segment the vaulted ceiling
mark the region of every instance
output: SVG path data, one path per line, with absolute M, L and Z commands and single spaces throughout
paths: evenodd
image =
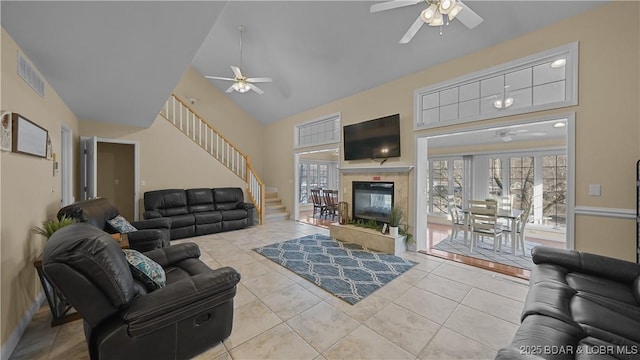
M 485 20 L 471 31 L 455 19 L 439 33 L 440 29 L 424 26 L 409 44 L 402 45 L 397 42 L 425 7 L 423 3 L 373 14 L 368 11 L 372 1 L 207 1 L 193 2 L 148 1 L 134 2 L 106 1 L 41 2 L 25 1 L 1 1 L 1 17 L 3 26 L 76 115 L 82 119 L 123 123 L 148 127 L 190 64 L 201 74 L 232 77 L 230 65 L 240 66 L 240 24 L 244 27 L 242 71 L 250 77 L 272 77 L 273 83 L 258 84 L 266 93 L 229 93 L 229 97 L 258 121 L 266 124 L 370 88 L 429 67 L 504 41 L 600 5 L 603 1 L 469 1 L 464 2 Z M 222 92 L 231 84 L 218 80 L 209 80 Z

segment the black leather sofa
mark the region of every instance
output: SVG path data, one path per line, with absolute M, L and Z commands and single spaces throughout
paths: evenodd
M 45 246 L 43 254 L 43 270 L 48 279 L 79 313 L 84 321 L 84 331 L 91 359 L 187 359 L 195 356 L 220 342 L 231 334 L 233 318 L 233 300 L 240 274 L 230 267 L 211 269 L 199 259 L 200 251 L 195 243 L 183 243 L 143 253 L 162 267 L 166 275 L 166 285 L 148 293 L 143 284 L 134 279 L 128 263 L 118 244 L 105 232 L 89 224 L 79 223 L 64 227 L 53 234 Z
M 76 202 L 60 209 L 57 214 L 58 220 L 64 216 L 77 219 L 80 222 L 88 223 L 100 229 L 112 234 L 117 232 L 114 228 L 109 225 L 107 221 L 112 219 L 121 214 L 110 200 L 106 198 L 95 198 Z M 127 233 L 128 237 L 130 248 L 140 251 L 147 251 L 162 247 L 169 246 L 170 242 L 170 235 L 171 221 L 168 219 L 154 219 L 129 222 L 139 231 Z
M 530 278 L 530 284 L 521 319 L 521 323 L 510 346 L 502 349 L 497 354 L 496 359 L 640 359 L 640 265 L 613 258 L 587 253 L 543 247 L 537 247 L 532 250 L 532 258 L 535 265 Z
M 245 228 L 254 224 L 254 204 L 245 202 L 242 188 L 196 188 L 194 189 L 170 189 L 145 192 L 144 197 L 145 211 L 142 216 L 146 219 L 171 218 L 171 239 L 178 239 Z

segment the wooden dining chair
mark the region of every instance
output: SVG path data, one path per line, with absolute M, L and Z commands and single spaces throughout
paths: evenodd
M 338 207 L 338 190 L 324 190 L 323 193 L 325 208 L 325 217 L 330 213 L 333 219 L 337 215 Z
M 523 211 L 520 215 L 518 219 L 517 227 L 516 242 L 517 240 L 516 247 L 516 253 L 518 248 L 522 250 L 522 254 L 526 256 L 525 239 L 525 229 L 528 222 L 529 216 L 531 214 L 532 206 L 529 207 L 529 208 Z
M 465 230 L 464 227 L 465 224 L 463 216 L 459 210 L 455 202 L 455 195 L 447 195 L 448 203 L 448 212 L 451 219 L 452 229 L 451 236 L 450 240 L 453 241 L 456 237 L 459 230 Z
M 493 239 L 493 249 L 495 253 L 498 249 L 502 252 L 502 239 L 503 231 L 499 226 L 497 220 L 497 205 L 495 201 L 491 201 L 469 200 L 469 213 L 471 230 L 470 253 L 473 252 L 473 249 L 476 244 L 479 237 L 488 237 Z
M 319 210 L 320 214 L 320 216 L 324 215 L 324 214 L 326 207 L 323 200 L 322 194 L 320 189 L 311 189 L 311 196 L 313 204 L 313 215 L 315 215 L 317 210 Z

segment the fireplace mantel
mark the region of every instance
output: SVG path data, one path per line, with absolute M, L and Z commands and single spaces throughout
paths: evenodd
M 358 173 L 408 173 L 413 170 L 414 166 L 376 166 L 374 167 L 349 167 L 339 168 L 339 171 L 343 174 L 351 173 L 349 174 Z

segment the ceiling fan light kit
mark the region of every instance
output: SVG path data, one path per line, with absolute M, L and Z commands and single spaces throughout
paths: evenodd
M 429 6 L 422 11 L 416 20 L 401 39 L 399 43 L 404 44 L 409 42 L 421 28 L 423 24 L 427 24 L 433 27 L 440 26 L 440 35 L 443 35 L 442 26 L 449 25 L 450 21 L 456 18 L 470 30 L 480 24 L 483 20 L 480 16 L 459 0 L 393 0 L 372 5 L 370 9 L 372 13 L 401 7 L 425 2 Z M 461 10 L 466 10 L 461 15 Z

